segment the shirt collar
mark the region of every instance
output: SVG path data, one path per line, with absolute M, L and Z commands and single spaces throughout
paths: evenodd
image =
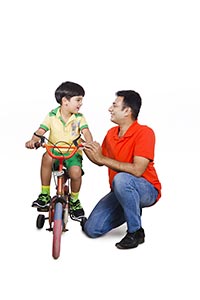
M 64 124 L 66 124 L 62 118 L 60 110 L 60 106 L 57 110 L 56 115 L 57 118 L 61 120 L 60 121 Z M 76 118 L 75 114 L 72 114 L 67 122 L 68 123 L 75 119 Z
M 133 133 L 138 125 L 138 123 L 136 119 L 129 127 L 123 136 L 121 137 L 118 136 L 119 131 L 120 127 L 121 126 L 116 126 L 116 129 L 114 133 L 114 138 L 115 140 L 119 140 L 132 136 Z

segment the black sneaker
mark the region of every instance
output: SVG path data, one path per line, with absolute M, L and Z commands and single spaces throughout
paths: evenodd
M 41 193 L 38 197 L 39 198 L 32 203 L 32 207 L 35 207 L 44 208 L 48 207 L 51 200 L 51 199 L 50 195 L 44 194 Z
M 84 217 L 84 213 L 85 214 L 81 204 L 79 199 L 78 201 L 77 199 L 74 203 L 70 198 L 69 204 L 70 210 L 70 214 L 73 220 L 74 219 L 80 219 L 80 220 Z
M 134 232 L 135 233 L 130 233 L 128 232 L 124 238 L 118 243 L 116 243 L 116 247 L 119 249 L 128 249 L 135 248 L 140 244 L 144 243 L 145 235 L 143 228 L 140 228 L 140 229 Z

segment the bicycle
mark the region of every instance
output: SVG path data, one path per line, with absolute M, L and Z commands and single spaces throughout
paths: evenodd
M 52 255 L 55 260 L 60 256 L 61 240 L 61 236 L 62 232 L 66 232 L 68 229 L 66 228 L 68 220 L 68 215 L 72 219 L 78 221 L 82 221 L 74 216 L 70 211 L 69 202 L 70 193 L 69 188 L 69 182 L 70 178 L 68 175 L 67 170 L 64 166 L 64 160 L 71 158 L 83 145 L 77 142 L 80 138 L 80 136 L 74 140 L 72 144 L 63 145 L 64 141 L 53 144 L 44 136 L 33 133 L 40 138 L 40 142 L 35 143 L 35 148 L 43 147 L 52 158 L 59 161 L 59 165 L 58 170 L 54 170 L 54 167 L 52 167 L 52 171 L 54 179 L 56 186 L 56 195 L 52 197 L 49 206 L 45 208 L 41 208 L 37 207 L 37 212 L 48 212 L 48 218 L 43 214 L 39 214 L 36 221 L 36 227 L 39 229 L 43 228 L 45 220 L 49 219 L 49 226 L 46 230 L 54 232 L 53 233 Z M 52 145 L 45 143 L 46 139 Z M 59 154 L 55 154 L 55 148 Z M 62 145 L 58 144 L 62 143 Z M 64 151 L 65 153 L 61 152 Z

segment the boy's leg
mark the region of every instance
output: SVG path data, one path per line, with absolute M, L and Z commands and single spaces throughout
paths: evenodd
M 70 203 L 70 208 L 71 212 L 74 217 L 79 218 L 84 216 L 84 211 L 80 202 L 79 198 L 79 194 L 81 186 L 82 180 L 82 170 L 80 166 L 71 166 L 68 170 L 69 175 L 70 179 L 71 186 Z
M 47 154 L 49 153 L 45 153 L 42 157 L 40 173 L 41 179 L 41 193 L 38 197 L 38 199 L 33 202 L 32 205 L 33 206 L 45 208 L 49 203 L 51 199 L 50 194 L 50 186 L 52 170 L 52 158 Z
M 74 193 L 79 193 L 81 187 L 82 179 L 82 171 L 80 167 L 78 166 L 73 166 L 71 167 L 70 167 L 68 171 L 70 179 L 71 179 L 71 191 Z
M 52 165 L 53 159 L 49 156 L 47 152 L 45 152 L 42 158 L 41 165 L 40 174 L 41 178 L 41 182 L 42 186 L 50 186 L 52 171 Z
M 123 210 L 116 197 L 113 192 L 110 192 L 100 200 L 94 208 L 89 217 L 84 223 L 83 230 L 89 237 L 94 238 L 98 237 L 119 226 L 123 224 L 125 221 Z

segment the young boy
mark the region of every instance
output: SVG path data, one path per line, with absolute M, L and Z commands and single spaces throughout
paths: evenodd
M 49 130 L 49 140 L 54 144 L 60 141 L 70 143 L 80 135 L 80 132 L 88 143 L 93 140 L 92 135 L 88 127 L 88 125 L 83 115 L 79 112 L 85 93 L 83 87 L 76 83 L 67 81 L 63 83 L 56 89 L 55 94 L 56 101 L 60 104 L 57 108 L 53 109 L 46 117 L 43 122 L 35 133 L 39 135 L 43 135 Z M 77 218 L 84 216 L 84 211 L 78 198 L 82 180 L 82 151 L 80 150 L 71 158 L 64 161 L 65 166 L 67 167 L 69 176 L 71 180 L 71 185 L 70 208 L 72 214 Z M 50 186 L 53 160 L 46 151 L 43 155 L 41 163 L 41 192 L 37 199 L 33 202 L 32 206 L 44 208 L 48 205 L 51 199 L 50 194 Z M 26 142 L 25 146 L 30 149 L 35 149 L 35 143 L 39 141 L 38 136 L 33 135 L 31 139 Z

